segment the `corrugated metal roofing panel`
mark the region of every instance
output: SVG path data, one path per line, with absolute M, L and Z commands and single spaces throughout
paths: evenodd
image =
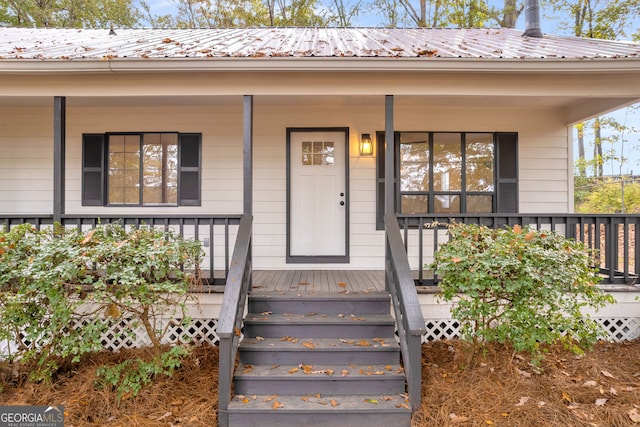
M 277 57 L 397 57 L 433 60 L 441 58 L 506 59 L 539 59 L 552 58 L 581 59 L 640 58 L 640 44 L 636 43 L 546 35 L 542 38 L 521 37 L 521 31 L 510 29 L 432 29 L 426 28 L 404 29 L 366 28 L 253 28 L 231 29 L 115 29 L 115 36 L 103 29 L 52 29 L 0 28 L 0 59 L 71 59 L 158 58 Z

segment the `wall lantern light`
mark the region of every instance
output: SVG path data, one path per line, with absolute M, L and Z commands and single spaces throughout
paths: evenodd
M 369 156 L 373 155 L 373 145 L 371 137 L 369 133 L 363 133 L 361 136 L 360 140 L 359 151 L 361 156 Z

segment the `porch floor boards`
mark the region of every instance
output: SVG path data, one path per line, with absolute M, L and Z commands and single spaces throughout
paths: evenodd
M 311 293 L 338 293 L 343 292 L 355 293 L 384 291 L 384 271 L 380 270 L 254 270 L 252 280 L 254 290 L 262 292 L 288 292 Z

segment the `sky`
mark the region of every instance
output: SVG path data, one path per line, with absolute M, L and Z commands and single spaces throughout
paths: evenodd
M 610 161 L 604 164 L 604 175 L 631 174 L 640 175 L 640 104 L 637 104 L 637 108 L 624 108 L 608 115 L 618 122 L 626 124 L 629 129 L 624 135 L 612 132 L 608 129 L 603 128 L 603 148 L 605 152 L 615 149 L 618 155 L 622 154 L 627 159 L 621 164 L 616 161 Z M 177 10 L 172 0 L 147 0 L 153 14 L 157 15 L 174 14 Z M 565 35 L 556 20 L 552 20 L 545 16 L 545 11 L 543 8 L 541 19 L 542 32 L 548 34 Z M 585 134 L 585 140 L 587 159 L 592 158 L 594 136 L 588 123 Z M 376 16 L 363 16 L 356 21 L 355 26 L 377 26 L 382 25 Z M 525 26 L 524 21 L 524 14 L 521 14 L 515 28 L 523 30 Z M 503 0 L 490 0 L 489 5 L 500 6 Z M 620 139 L 624 139 L 624 150 L 620 154 Z M 574 144 L 574 160 L 578 157 L 577 144 Z M 574 129 L 574 141 L 577 141 L 577 134 Z M 617 141 L 614 145 L 609 140 Z

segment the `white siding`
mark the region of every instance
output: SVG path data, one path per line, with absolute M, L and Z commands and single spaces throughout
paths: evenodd
M 53 101 L 50 107 L 0 107 L 0 210 L 2 214 L 45 214 L 51 212 L 53 207 L 53 187 L 52 183 L 53 175 Z
M 317 104 L 286 104 L 286 98 L 271 106 L 256 96 L 254 118 L 254 269 L 304 268 L 382 269 L 384 260 L 384 233 L 375 229 L 376 207 L 375 179 L 376 159 L 358 156 L 359 135 L 384 130 L 384 98 L 373 104 L 322 104 L 321 97 Z M 206 106 L 136 106 L 76 107 L 70 97 L 67 118 L 67 214 L 197 213 L 202 214 L 242 213 L 242 104 L 239 96 L 237 103 Z M 127 208 L 81 207 L 81 171 L 82 133 L 110 132 L 168 131 L 202 132 L 202 207 Z M 320 265 L 286 265 L 286 127 L 348 127 L 350 132 L 350 264 Z M 567 132 L 558 112 L 539 109 L 493 108 L 439 108 L 398 103 L 395 112 L 396 130 L 519 132 L 520 213 L 564 213 L 570 210 L 570 181 L 571 173 Z M 0 210 L 4 213 L 48 213 L 52 206 L 52 108 L 3 108 L 0 113 Z

